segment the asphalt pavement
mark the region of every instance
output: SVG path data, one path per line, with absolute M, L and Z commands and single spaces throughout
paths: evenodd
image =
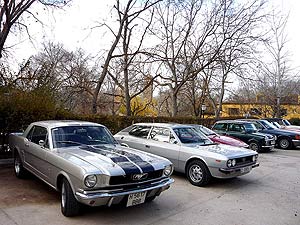
M 17 179 L 14 175 L 11 163 L 5 165 L 0 163 L 0 225 L 39 225 L 43 224 L 60 225 L 118 224 L 143 225 L 160 224 L 177 225 L 181 224 L 188 225 L 192 224 L 215 225 L 300 225 L 300 150 L 276 150 L 272 152 L 260 154 L 260 167 L 253 169 L 249 174 L 229 180 L 215 180 L 206 187 L 197 187 L 190 184 L 182 174 L 173 174 L 175 182 L 170 189 L 164 192 L 152 202 L 128 208 L 121 206 L 107 207 L 85 208 L 81 216 L 66 219 L 60 212 L 60 195 L 35 177 L 24 180 Z

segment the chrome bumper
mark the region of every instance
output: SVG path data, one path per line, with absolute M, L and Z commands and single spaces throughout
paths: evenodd
M 108 190 L 106 191 L 102 190 L 98 192 L 90 191 L 76 192 L 75 195 L 76 199 L 80 202 L 87 205 L 96 206 L 105 205 L 110 206 L 113 204 L 117 204 L 121 202 L 124 198 L 131 194 L 142 192 L 147 192 L 147 197 L 153 196 L 157 196 L 163 191 L 167 190 L 174 181 L 174 179 L 170 178 L 166 178 L 166 179 L 159 181 L 151 183 L 144 187 L 141 184 L 141 187 L 127 190 Z
M 244 165 L 239 167 L 233 168 L 220 168 L 219 171 L 226 174 L 234 173 L 238 173 L 242 171 L 240 170 L 245 167 L 252 166 L 250 167 L 254 168 L 259 166 L 259 163 L 256 163 L 252 165 Z
M 300 146 L 300 140 L 294 140 L 296 139 L 292 140 L 294 146 L 296 147 Z

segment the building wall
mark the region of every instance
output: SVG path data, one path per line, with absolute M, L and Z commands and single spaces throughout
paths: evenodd
M 269 117 L 273 117 L 273 110 L 270 106 L 258 103 L 223 103 L 222 108 L 222 117 L 239 116 L 247 117 L 251 116 L 255 116 L 261 118 Z M 284 118 L 288 119 L 293 118 L 300 118 L 300 105 L 298 104 L 284 104 L 280 107 L 286 112 Z

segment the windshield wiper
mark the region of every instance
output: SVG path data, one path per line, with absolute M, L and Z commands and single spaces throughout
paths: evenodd
M 78 142 L 73 141 L 69 141 L 65 140 L 66 141 L 56 141 L 56 143 L 60 143 L 71 144 L 81 145 L 85 145 L 85 144 Z

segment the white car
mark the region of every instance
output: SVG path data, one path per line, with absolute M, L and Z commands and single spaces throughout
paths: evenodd
M 200 186 L 204 186 L 210 181 L 211 177 L 222 178 L 230 178 L 246 174 L 259 165 L 257 161 L 258 156 L 257 152 L 244 148 L 214 143 L 203 134 L 195 130 L 194 126 L 176 124 L 158 123 L 138 123 L 126 128 L 115 135 L 115 139 L 119 141 L 121 145 L 134 148 L 168 158 L 174 164 L 174 170 L 185 173 L 190 182 L 194 185 Z

